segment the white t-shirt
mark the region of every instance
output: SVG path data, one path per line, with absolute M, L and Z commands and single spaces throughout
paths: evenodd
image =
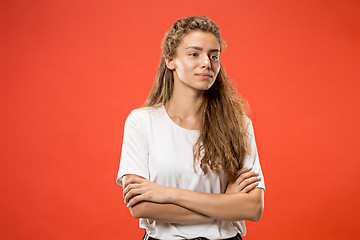
M 197 164 L 195 173 L 193 167 L 193 147 L 199 135 L 199 130 L 191 130 L 183 128 L 173 122 L 162 105 L 158 107 L 149 107 L 133 110 L 126 120 L 125 124 L 123 142 L 120 162 L 120 166 L 116 182 L 122 186 L 121 177 L 127 174 L 134 174 L 145 178 L 157 184 L 169 187 L 181 188 L 200 192 L 213 193 L 224 193 L 228 182 L 226 176 L 221 174 L 220 175 L 210 172 L 205 176 Z M 200 236 L 210 239 L 221 239 L 233 237 L 239 232 L 244 237 L 246 233 L 246 230 L 244 221 L 232 222 L 217 220 L 213 220 L 196 223 L 173 223 L 159 222 L 148 219 L 140 219 L 140 227 L 146 230 L 149 236 L 160 239 L 177 239 L 192 238 Z M 252 123 L 249 118 L 249 125 L 248 130 L 251 149 L 251 154 L 244 159 L 243 167 L 253 167 L 253 171 L 258 171 L 262 179 L 259 183 L 258 187 L 265 189 L 264 179 L 261 169 L 257 151 Z

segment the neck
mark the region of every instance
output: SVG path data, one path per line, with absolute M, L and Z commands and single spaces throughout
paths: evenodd
M 200 129 L 200 113 L 201 115 L 200 109 L 204 99 L 204 91 L 200 91 L 189 87 L 185 87 L 180 88 L 174 87 L 172 95 L 169 101 L 165 104 L 165 108 L 168 114 L 173 121 L 179 125 L 185 128 L 192 129 Z
M 169 102 L 165 104 L 165 107 L 169 115 L 174 116 L 176 116 L 184 119 L 189 118 L 199 117 L 200 115 L 200 108 L 203 101 L 203 99 L 196 98 L 196 99 L 187 98 L 181 97 L 177 97 L 173 96 L 169 101 Z
M 184 118 L 188 118 L 199 117 L 200 113 L 200 108 L 204 99 L 204 95 L 203 97 L 204 92 L 188 88 L 189 89 L 181 89 L 174 87 L 172 95 L 169 101 L 165 106 L 167 110 L 169 115 L 176 115 L 177 117 Z

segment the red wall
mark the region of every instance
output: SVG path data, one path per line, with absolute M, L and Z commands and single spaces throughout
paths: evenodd
M 219 24 L 229 48 L 222 54 L 222 60 L 227 71 L 237 84 L 238 91 L 250 102 L 261 162 L 266 181 L 265 208 L 262 221 L 248 224 L 248 239 L 354 239 L 359 233 L 359 155 L 358 138 L 360 134 L 359 121 L 360 5 L 358 0 L 336 0 L 202 1 L 122 1 L 116 0 L 90 1 L 27 1 L 1 1 L 1 96 L 1 158 L 0 239 L 139 239 L 143 231 L 139 230 L 137 220 L 132 219 L 123 202 L 121 188 L 115 184 L 121 146 L 124 121 L 129 112 L 143 103 L 153 83 L 160 57 L 160 42 L 165 32 L 177 18 L 189 15 L 206 14 Z

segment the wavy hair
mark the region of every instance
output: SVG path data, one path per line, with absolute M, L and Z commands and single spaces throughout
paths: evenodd
M 227 76 L 222 66 L 220 66 L 220 70 L 214 83 L 204 94 L 204 100 L 201 106 L 201 125 L 199 137 L 193 148 L 194 162 L 194 166 L 199 163 L 202 171 L 207 174 L 210 170 L 217 173 L 224 172 L 229 179 L 234 180 L 237 171 L 243 167 L 243 159 L 249 151 L 249 147 L 247 133 L 247 114 L 245 110 L 248 106 L 245 100 L 240 97 Z M 174 84 L 173 71 L 166 67 L 165 58 L 171 58 L 175 57 L 176 49 L 185 35 L 191 31 L 198 30 L 214 34 L 222 47 L 223 43 L 218 26 L 206 16 L 191 16 L 177 20 L 164 36 L 162 43 L 162 57 L 154 85 L 145 103 L 145 107 L 153 107 L 160 104 L 165 105 L 170 99 L 172 95 Z

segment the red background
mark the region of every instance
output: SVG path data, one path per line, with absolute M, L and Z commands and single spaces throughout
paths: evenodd
M 150 91 L 160 59 L 160 42 L 165 32 L 176 19 L 189 15 L 207 14 L 220 26 L 228 46 L 222 57 L 225 68 L 237 84 L 238 90 L 250 103 L 261 162 L 266 181 L 265 210 L 260 223 L 248 223 L 248 239 L 354 239 L 359 233 L 359 147 L 357 142 L 360 133 L 359 122 L 360 5 L 358 0 L 329 0 L 175 1 L 122 1 L 114 0 L 92 1 L 30 1 L 10 0 L 0 2 L 1 46 L 1 166 L 0 239 L 139 239 L 143 232 L 129 213 L 123 202 L 121 188 L 115 184 L 121 146 L 124 122 L 131 109 L 141 106 Z

